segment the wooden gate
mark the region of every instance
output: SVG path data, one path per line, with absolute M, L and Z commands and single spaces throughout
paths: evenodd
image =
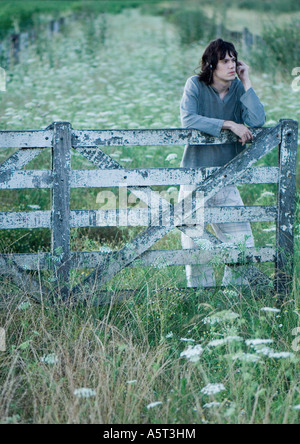
M 282 120 L 274 127 L 252 129 L 254 140 L 237 156 L 225 166 L 216 168 L 166 168 L 126 169 L 102 151 L 100 147 L 217 144 L 236 141 L 237 137 L 230 131 L 221 131 L 220 137 L 216 138 L 196 130 L 184 129 L 134 130 L 74 130 L 69 122 L 55 122 L 43 131 L 0 131 L 0 149 L 18 148 L 17 152 L 0 165 L 0 189 L 18 189 L 49 188 L 52 194 L 50 211 L 0 212 L 0 229 L 35 228 L 48 228 L 52 230 L 51 253 L 0 255 L 0 273 L 9 273 L 17 284 L 39 298 L 42 284 L 32 278 L 26 271 L 51 268 L 56 272 L 58 286 L 63 298 L 81 299 L 83 293 L 89 297 L 127 266 L 151 266 L 157 261 L 163 261 L 167 266 L 206 263 L 216 255 L 226 264 L 252 264 L 248 269 L 248 276 L 258 274 L 254 263 L 275 262 L 275 279 L 273 283 L 276 293 L 286 294 L 293 275 L 293 241 L 296 183 L 296 166 L 298 122 L 293 120 Z M 276 247 L 246 248 L 243 254 L 237 247 L 223 248 L 219 240 L 204 228 L 204 237 L 212 242 L 213 248 L 207 251 L 201 249 L 185 250 L 149 250 L 156 242 L 176 227 L 197 242 L 192 226 L 184 225 L 200 208 L 223 187 L 232 184 L 255 184 L 272 183 L 277 184 L 277 205 L 204 208 L 204 225 L 214 222 L 277 222 Z M 124 220 L 129 221 L 131 226 L 147 226 L 146 230 L 119 250 L 106 253 L 98 252 L 71 252 L 70 247 L 70 228 L 78 227 L 124 226 Z M 127 186 L 129 191 L 155 209 L 155 218 L 149 209 L 89 210 L 70 210 L 70 194 L 72 188 L 98 188 Z M 187 197 L 173 206 L 150 187 L 157 185 L 197 185 L 195 192 L 203 192 L 203 200 L 186 206 L 183 220 L 181 210 L 183 205 L 188 203 Z M 27 163 L 49 147 L 52 149 L 52 170 L 21 170 Z M 100 169 L 71 170 L 71 148 Z M 90 268 L 94 270 L 81 283 L 70 289 L 70 272 L 71 268 Z M 273 167 L 251 167 L 260 159 L 278 146 L 278 165 Z

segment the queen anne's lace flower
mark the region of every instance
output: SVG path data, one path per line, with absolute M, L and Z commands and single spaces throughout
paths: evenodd
M 202 354 L 204 350 L 202 346 L 201 345 L 197 345 L 195 346 L 189 346 L 186 350 L 182 352 L 180 356 L 182 357 L 186 357 L 189 361 L 194 362 L 195 362 L 199 361 Z
M 148 410 L 155 407 L 159 405 L 162 405 L 162 402 L 161 402 L 157 401 L 159 402 L 154 402 L 147 405 L 146 407 Z
M 54 354 L 50 354 L 48 355 L 44 355 L 44 356 L 40 358 L 40 361 L 44 363 L 49 365 L 53 365 L 59 362 L 59 361 L 58 357 Z
M 218 384 L 218 383 L 216 384 L 209 384 L 201 390 L 201 393 L 208 396 L 215 395 L 222 392 L 226 390 L 224 385 L 222 384 Z
M 275 308 L 269 307 L 265 307 L 261 309 L 261 311 L 273 313 L 280 313 L 280 310 Z
M 78 398 L 89 398 L 94 397 L 96 396 L 96 392 L 92 389 L 88 388 L 79 388 L 74 391 L 74 396 L 76 396 Z

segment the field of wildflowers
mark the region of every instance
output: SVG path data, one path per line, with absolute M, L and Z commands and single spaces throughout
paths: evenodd
M 0 311 L 0 327 L 6 331 L 6 352 L 0 352 L 0 422 L 5 423 L 219 423 L 298 423 L 300 410 L 298 329 L 299 325 L 299 219 L 297 215 L 296 234 L 296 270 L 292 292 L 281 307 L 276 306 L 271 294 L 229 287 L 223 291 L 178 291 L 186 283 L 184 266 L 125 269 L 106 286 L 117 293 L 120 288 L 141 288 L 138 296 L 115 306 L 100 307 L 84 306 L 71 310 L 62 306 L 36 305 L 25 293 L 4 302 Z M 7 91 L 1 94 L 1 130 L 43 129 L 54 121 L 69 121 L 74 129 L 149 128 L 180 128 L 179 104 L 186 78 L 193 74 L 204 48 L 201 42 L 183 47 L 174 26 L 159 16 L 141 15 L 138 10 L 126 10 L 121 14 L 104 16 L 71 24 L 51 41 L 42 36 L 20 64 L 7 73 Z M 268 126 L 272 126 L 282 118 L 299 119 L 299 95 L 282 77 L 275 83 L 270 73 L 259 74 L 253 70 L 251 76 L 253 86 L 265 107 Z M 123 165 L 130 167 L 151 167 L 180 166 L 183 147 L 134 147 L 130 148 L 108 148 L 107 152 Z M 119 248 L 140 230 L 128 229 L 104 229 L 72 230 L 72 250 L 93 250 Z M 49 251 L 50 233 L 46 230 L 0 230 L 0 252 Z M 50 193 L 46 190 L 0 191 L 1 212 L 50 208 Z M 274 204 L 276 189 L 273 185 L 239 187 L 245 204 Z M 72 209 L 99 208 L 98 190 L 72 190 Z M 252 225 L 257 245 L 275 245 L 275 225 L 268 223 Z M 154 248 L 181 248 L 179 231 L 175 230 L 156 244 Z M 28 169 L 50 168 L 50 153 L 46 152 L 28 165 Z M 73 153 L 72 168 L 94 168 L 89 162 Z M 17 292 L 7 277 L 1 277 L 1 293 Z M 276 153 L 272 153 L 259 164 L 276 165 Z M 4 161 L 13 150 L 0 151 L 0 162 Z M 271 274 L 273 268 L 264 266 Z M 153 187 L 159 191 L 164 187 Z

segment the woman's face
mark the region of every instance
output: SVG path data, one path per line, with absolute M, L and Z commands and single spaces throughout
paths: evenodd
M 214 80 L 231 81 L 235 79 L 236 73 L 236 59 L 233 55 L 231 56 L 230 56 L 227 51 L 225 58 L 223 60 L 219 60 L 216 68 L 213 74 L 214 78 Z

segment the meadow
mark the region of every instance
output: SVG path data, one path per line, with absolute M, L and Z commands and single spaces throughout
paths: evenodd
M 2 423 L 202 423 L 290 423 L 299 422 L 299 354 L 297 338 L 299 323 L 299 218 L 297 212 L 295 256 L 296 269 L 291 293 L 280 307 L 271 292 L 230 287 L 224 290 L 178 290 L 185 286 L 185 271 L 183 266 L 126 269 L 105 286 L 116 293 L 122 288 L 139 289 L 136 296 L 117 305 L 95 307 L 89 304 L 72 309 L 60 305 L 36 304 L 5 277 L 1 277 L 1 293 L 13 295 L 1 304 L 0 325 L 7 333 L 7 350 L 0 353 L 0 418 Z M 128 8 L 120 14 L 107 14 L 70 24 L 50 42 L 43 34 L 21 62 L 8 72 L 7 91 L 1 94 L 1 130 L 45 129 L 52 121 L 69 121 L 74 129 L 149 128 L 180 128 L 179 104 L 186 79 L 194 74 L 205 46 L 205 41 L 182 46 L 175 26 L 160 16 L 150 16 Z M 251 76 L 253 87 L 264 105 L 267 117 L 266 126 L 273 126 L 282 118 L 299 119 L 299 92 L 293 90 L 290 81 L 267 72 L 253 70 Z M 179 167 L 184 147 L 134 147 L 130 148 L 107 148 L 107 152 L 125 167 Z M 72 250 L 118 249 L 141 229 L 72 229 Z M 51 233 L 47 230 L 0 230 L 1 253 L 18 252 L 49 251 Z M 50 208 L 49 190 L 6 191 L 0 191 L 1 212 Z M 239 186 L 245 204 L 275 204 L 277 190 L 273 185 Z M 97 197 L 100 189 L 72 190 L 71 209 L 101 208 Z M 272 223 L 252 224 L 257 245 L 275 245 L 275 227 Z M 175 230 L 156 244 L 154 248 L 181 248 L 179 231 Z M 46 152 L 25 167 L 29 169 L 50 168 L 50 153 Z M 72 158 L 72 168 L 85 169 L 94 167 L 74 152 Z M 275 151 L 259 164 L 276 165 Z M 14 150 L 0 151 L 0 162 L 4 161 Z M 74 282 L 87 271 L 75 270 Z M 266 264 L 265 269 L 272 275 L 272 267 Z M 175 192 L 166 187 L 166 194 Z M 153 187 L 159 191 L 164 187 Z

